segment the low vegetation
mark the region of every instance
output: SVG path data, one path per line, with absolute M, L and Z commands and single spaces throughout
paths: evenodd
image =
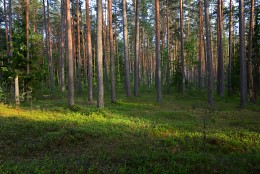
M 260 104 L 250 104 L 243 110 L 238 108 L 239 98 L 216 98 L 214 110 L 207 108 L 206 97 L 200 96 L 183 97 L 176 95 L 166 95 L 162 103 L 154 103 L 156 96 L 150 93 L 143 93 L 142 97 L 135 97 L 125 98 L 120 95 L 121 100 L 114 104 L 110 104 L 108 97 L 105 109 L 97 109 L 95 104 L 88 103 L 79 97 L 75 98 L 77 105 L 72 108 L 66 107 L 67 100 L 43 98 L 39 100 L 35 100 L 30 104 L 23 104 L 19 109 L 11 105 L 0 104 L 0 173 L 133 173 L 242 173 L 260 173 Z

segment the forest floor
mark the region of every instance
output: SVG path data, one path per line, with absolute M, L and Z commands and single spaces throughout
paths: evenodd
M 239 109 L 239 97 L 227 98 L 215 98 L 215 109 L 208 109 L 205 94 L 182 97 L 176 94 L 164 95 L 162 104 L 155 102 L 155 93 L 142 93 L 140 97 L 134 97 L 124 98 L 122 93 L 117 103 L 111 104 L 107 95 L 105 109 L 97 109 L 95 104 L 86 103 L 84 98 L 77 96 L 76 100 L 77 106 L 68 109 L 66 98 L 58 97 L 52 99 L 41 97 L 29 104 L 22 104 L 19 108 L 9 105 L 0 104 L 0 173 L 110 173 L 205 173 L 260 173 L 260 103 L 254 104 L 249 103 L 245 109 Z

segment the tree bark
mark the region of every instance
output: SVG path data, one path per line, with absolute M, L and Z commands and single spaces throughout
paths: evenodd
M 232 94 L 232 84 L 231 79 L 232 81 L 231 77 L 232 79 L 231 75 L 232 71 L 232 58 L 233 60 L 232 55 L 233 57 L 232 52 L 233 54 L 232 49 L 232 34 L 233 30 L 232 25 L 232 0 L 230 0 L 230 7 L 229 22 L 229 57 L 228 72 L 228 95 L 231 96 Z
M 103 62 L 102 58 L 103 54 L 102 43 L 102 12 L 103 14 L 102 7 L 102 0 L 97 0 L 97 48 L 96 52 L 97 56 L 97 84 L 98 88 L 97 103 L 97 107 L 99 108 L 103 108 L 104 106 L 104 94 L 103 77 Z
M 209 20 L 210 22 L 209 15 L 209 7 L 208 0 L 204 0 L 205 19 L 206 39 L 207 57 L 207 61 L 208 77 L 208 102 L 209 106 L 213 106 L 213 73 L 212 58 L 212 54 L 211 39 L 211 35 L 209 25 Z
M 155 23 L 156 41 L 155 45 L 156 53 L 156 76 L 157 98 L 157 102 L 161 102 L 162 100 L 162 92 L 161 75 L 161 70 L 160 49 L 160 13 L 159 0 L 155 0 Z
M 19 88 L 19 82 L 18 75 L 16 75 L 15 78 L 15 103 L 16 105 L 20 105 L 20 101 Z
M 113 35 L 112 20 L 112 0 L 108 0 L 108 10 L 109 26 L 109 35 L 110 51 L 110 68 L 111 84 L 111 102 L 114 103 L 116 102 L 116 85 L 115 70 L 114 53 L 113 39 Z
M 29 57 L 29 0 L 25 0 L 25 13 L 26 17 L 25 15 L 26 20 L 26 24 L 25 28 L 26 32 L 26 58 L 27 66 L 25 67 L 27 67 L 26 71 L 28 75 L 30 72 Z
M 123 12 L 123 29 L 124 45 L 124 63 L 125 77 L 125 81 L 126 97 L 131 96 L 131 92 L 130 77 L 129 55 L 129 50 L 128 33 L 128 26 L 127 21 L 126 8 L 126 0 L 122 0 Z
M 134 96 L 139 96 L 139 65 L 140 59 L 139 54 L 140 50 L 139 49 L 140 35 L 139 18 L 139 0 L 135 0 L 135 41 L 134 58 Z
M 218 26 L 218 47 L 218 58 L 217 75 L 217 94 L 221 96 L 222 98 L 224 95 L 224 72 L 223 55 L 223 51 L 222 34 L 222 21 L 223 23 L 222 14 L 222 0 L 218 0 Z
M 252 42 L 254 30 L 254 0 L 251 0 L 251 4 L 250 19 L 249 35 L 249 39 L 248 54 L 248 79 L 249 95 L 249 99 L 250 101 L 255 103 L 255 96 L 253 76 L 253 72 L 252 57 Z
M 86 0 L 86 16 L 87 32 L 87 51 L 88 67 L 88 101 L 91 102 L 93 101 L 93 67 L 92 50 L 91 33 L 91 28 L 90 19 L 89 4 L 89 0 Z
M 246 87 L 246 83 L 247 85 L 246 78 L 246 67 L 245 50 L 245 36 L 244 11 L 244 0 L 239 0 L 239 39 L 240 47 L 239 45 L 240 59 L 240 105 L 242 108 L 245 107 L 246 103 L 246 94 L 247 96 Z
M 67 44 L 68 64 L 68 102 L 69 106 L 73 106 L 74 104 L 74 68 L 73 51 L 72 42 L 71 23 L 70 6 L 70 0 L 66 0 L 66 20 L 67 26 L 66 24 Z
M 61 74 L 60 72 L 61 82 L 61 91 L 64 92 L 65 92 L 65 50 L 64 39 L 65 35 L 63 34 L 65 34 L 64 30 L 65 26 L 64 20 L 66 19 L 64 9 L 64 0 L 61 0 L 61 19 L 60 23 L 61 27 L 61 57 L 60 68 Z
M 204 38 L 203 33 L 203 11 L 202 0 L 200 0 L 199 3 L 199 53 L 198 70 L 198 84 L 199 92 L 202 86 L 202 78 L 204 74 L 204 72 L 202 71 L 202 67 L 204 70 L 204 64 L 201 62 L 204 62 L 203 44 L 203 36 Z
M 79 0 L 76 0 L 76 8 L 77 24 L 77 50 L 78 66 L 78 91 L 80 95 L 82 92 L 82 80 L 81 76 L 82 66 L 81 49 L 81 44 L 80 40 L 81 36 L 80 31 L 81 30 L 80 23 L 80 17 L 79 4 Z
M 184 55 L 184 43 L 183 28 L 183 10 L 182 5 L 183 7 L 183 2 L 184 1 L 180 0 L 180 30 L 181 46 L 181 59 L 182 75 L 182 94 L 184 97 L 185 93 L 185 71 L 184 58 L 185 60 Z

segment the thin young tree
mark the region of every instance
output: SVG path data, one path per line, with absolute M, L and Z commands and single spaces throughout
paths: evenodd
M 199 53 L 198 70 L 198 84 L 199 92 L 202 86 L 202 77 L 204 72 L 202 72 L 202 68 L 204 67 L 202 63 L 203 62 L 204 62 L 203 44 L 203 9 L 202 0 L 199 0 Z
M 87 33 L 87 52 L 88 66 L 88 101 L 91 102 L 93 101 L 93 68 L 92 49 L 91 32 L 90 14 L 89 9 L 89 0 L 86 0 L 85 4 L 86 6 L 86 17 Z
M 213 106 L 213 72 L 212 59 L 212 55 L 211 38 L 211 34 L 209 25 L 210 25 L 209 11 L 209 7 L 208 0 L 204 0 L 204 4 L 205 18 L 205 22 L 206 36 L 206 40 L 207 58 L 207 62 L 208 80 L 208 102 L 209 106 Z
M 161 75 L 161 67 L 160 62 L 161 64 L 160 55 L 160 11 L 159 0 L 155 0 L 155 26 L 156 40 L 155 47 L 156 51 L 155 49 L 156 59 L 156 78 L 157 96 L 157 102 L 161 102 L 162 100 L 162 92 Z
M 102 55 L 103 57 L 102 39 L 102 12 L 103 14 L 102 5 L 102 0 L 97 0 L 97 48 L 96 52 L 97 58 L 97 84 L 98 88 L 97 99 L 97 107 L 99 108 L 103 108 L 104 106 L 104 93 L 103 76 L 103 60 Z
M 246 66 L 245 49 L 245 26 L 244 21 L 245 23 L 244 14 L 244 0 L 239 0 L 239 43 L 240 61 L 240 105 L 242 108 L 245 107 L 246 103 L 246 94 L 247 96 L 246 87 L 247 82 L 246 77 Z
M 130 78 L 130 74 L 129 57 L 129 50 L 128 33 L 128 27 L 126 11 L 127 6 L 126 5 L 126 0 L 122 0 L 123 12 L 123 30 L 124 46 L 124 64 L 125 78 L 125 82 L 126 96 L 131 96 L 131 91 Z
M 68 102 L 69 106 L 73 106 L 74 104 L 74 65 L 73 56 L 72 52 L 73 52 L 72 42 L 71 23 L 70 6 L 70 0 L 66 0 L 66 35 L 67 45 L 68 63 Z
M 112 19 L 112 0 L 108 0 L 108 11 L 109 27 L 109 35 L 110 51 L 110 68 L 111 84 L 111 102 L 114 103 L 116 102 L 116 85 L 115 70 L 114 53 L 114 48 L 113 44 L 114 44 L 113 40 L 113 36 Z
M 26 70 L 27 74 L 31 73 L 30 72 L 29 57 L 29 0 L 25 0 L 25 16 L 26 22 L 25 20 L 26 24 L 25 28 L 26 36 L 26 63 L 27 61 L 26 66 L 27 67 Z
M 249 34 L 249 38 L 248 55 L 248 81 L 249 95 L 249 99 L 251 102 L 255 102 L 254 100 L 255 96 L 254 91 L 255 93 L 254 88 L 253 73 L 252 56 L 252 44 L 254 29 L 254 0 L 251 0 L 251 4 L 250 17 L 250 21 Z

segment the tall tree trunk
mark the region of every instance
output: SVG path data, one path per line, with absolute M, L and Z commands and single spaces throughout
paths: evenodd
M 60 23 L 61 27 L 61 55 L 60 70 L 61 74 L 60 72 L 61 82 L 61 91 L 64 92 L 65 92 L 65 49 L 64 49 L 65 47 L 64 42 L 65 32 L 64 30 L 65 24 L 64 22 L 66 18 L 65 16 L 64 7 L 64 0 L 61 0 L 61 19 Z
M 13 55 L 13 50 L 12 35 L 12 0 L 9 0 L 9 47 L 10 55 L 9 53 L 10 59 L 12 59 Z
M 239 45 L 240 59 L 240 106 L 243 107 L 246 105 L 246 94 L 247 96 L 246 87 L 246 83 L 247 85 L 246 78 L 246 66 L 245 49 L 245 36 L 244 11 L 244 0 L 239 0 L 239 39 L 240 47 Z
M 155 45 L 156 55 L 156 76 L 157 98 L 157 102 L 161 102 L 162 100 L 162 92 L 161 75 L 161 70 L 160 49 L 160 13 L 159 0 L 155 0 L 155 23 L 156 41 Z
M 27 67 L 26 71 L 28 75 L 30 72 L 29 57 L 29 0 L 25 0 L 25 13 L 26 17 L 25 15 L 26 21 L 26 27 L 25 25 L 26 29 L 25 27 L 26 33 L 26 57 Z
M 106 24 L 103 13 L 102 14 L 102 39 L 103 45 L 102 43 L 103 47 L 103 61 L 105 72 L 105 86 L 107 91 L 109 91 L 109 70 L 107 50 L 107 38 L 106 34 L 107 34 Z
M 218 33 L 218 51 L 218 59 L 217 76 L 217 91 L 218 95 L 222 96 L 223 98 L 224 94 L 224 72 L 223 55 L 223 51 L 222 34 L 222 21 L 223 23 L 222 14 L 222 0 L 218 0 Z
M 128 33 L 128 26 L 127 21 L 126 8 L 126 0 L 122 0 L 123 12 L 123 29 L 124 45 L 124 61 L 125 77 L 125 82 L 126 96 L 131 96 L 131 92 L 130 77 L 129 55 L 129 50 Z
M 228 72 L 228 95 L 231 96 L 232 94 L 232 84 L 231 79 L 232 81 L 231 77 L 232 78 L 231 76 L 232 70 L 232 55 L 233 57 L 232 52 L 232 34 L 233 30 L 232 25 L 232 0 L 230 0 L 230 7 L 229 22 L 229 57 Z
M 103 62 L 102 58 L 103 54 L 102 45 L 102 12 L 103 14 L 102 7 L 102 0 L 97 0 L 97 48 L 96 52 L 97 56 L 97 82 L 98 88 L 97 103 L 97 107 L 99 108 L 103 108 L 104 106 L 104 94 L 103 77 Z
M 165 3 L 166 11 L 166 22 L 167 36 L 166 40 L 167 46 L 167 73 L 166 77 L 167 91 L 168 95 L 170 92 L 170 86 L 171 78 L 170 80 L 171 76 L 170 78 L 171 70 L 171 62 L 170 47 L 170 36 L 169 21 L 168 3 L 168 0 L 166 0 L 166 5 Z
M 86 0 L 86 17 L 87 33 L 87 48 L 88 70 L 88 101 L 91 102 L 93 101 L 93 67 L 92 50 L 91 33 L 91 26 L 90 19 L 89 4 L 89 0 Z
M 209 25 L 210 24 L 209 21 L 210 21 L 209 16 L 209 7 L 208 0 L 204 0 L 205 19 L 206 39 L 207 57 L 207 61 L 208 77 L 208 102 L 209 106 L 213 106 L 213 73 L 212 58 L 212 54 L 211 39 L 211 35 Z
M 49 49 L 48 53 L 49 51 L 49 56 L 48 63 L 50 75 L 50 84 L 52 97 L 54 94 L 54 88 L 55 84 L 54 79 L 54 72 L 53 65 L 52 50 L 52 43 L 53 45 L 52 41 L 51 32 L 50 19 L 50 15 L 49 0 L 47 0 L 48 20 L 48 41 Z
M 114 103 L 116 102 L 116 86 L 115 69 L 114 54 L 113 37 L 112 20 L 112 0 L 108 0 L 108 10 L 109 26 L 109 35 L 110 51 L 110 67 L 111 83 L 111 102 Z
M 73 51 L 72 42 L 71 23 L 70 6 L 70 0 L 66 0 L 66 22 L 67 26 L 66 29 L 67 43 L 68 65 L 68 102 L 69 106 L 73 106 L 74 104 L 74 68 Z
M 184 43 L 183 28 L 183 10 L 182 5 L 183 7 L 183 2 L 184 1 L 180 0 L 180 30 L 181 46 L 181 59 L 182 75 L 182 94 L 184 97 L 185 93 L 185 74 L 184 59 Z
M 249 89 L 249 98 L 251 102 L 255 102 L 254 99 L 255 94 L 253 93 L 255 93 L 254 88 L 253 74 L 252 57 L 252 41 L 254 30 L 254 0 L 251 0 L 251 4 L 250 19 L 249 35 L 249 39 L 248 54 L 248 79 L 249 87 L 248 85 Z
M 77 0 L 76 3 L 76 8 L 77 24 L 77 50 L 78 66 L 78 91 L 80 95 L 82 92 L 82 80 L 81 75 L 82 65 L 81 50 L 80 34 L 81 36 L 80 31 L 80 17 L 79 4 L 79 0 Z
M 204 38 L 203 33 L 203 13 L 202 0 L 200 0 L 199 3 L 199 53 L 198 70 L 198 84 L 199 92 L 202 86 L 202 75 L 203 77 L 202 67 L 204 67 L 204 64 L 201 62 L 204 62 L 203 44 L 203 36 Z
M 139 41 L 140 36 L 139 19 L 139 0 L 135 0 L 135 41 L 134 58 L 134 96 L 139 96 L 139 64 L 140 60 L 139 55 L 140 50 L 139 45 L 140 39 Z

